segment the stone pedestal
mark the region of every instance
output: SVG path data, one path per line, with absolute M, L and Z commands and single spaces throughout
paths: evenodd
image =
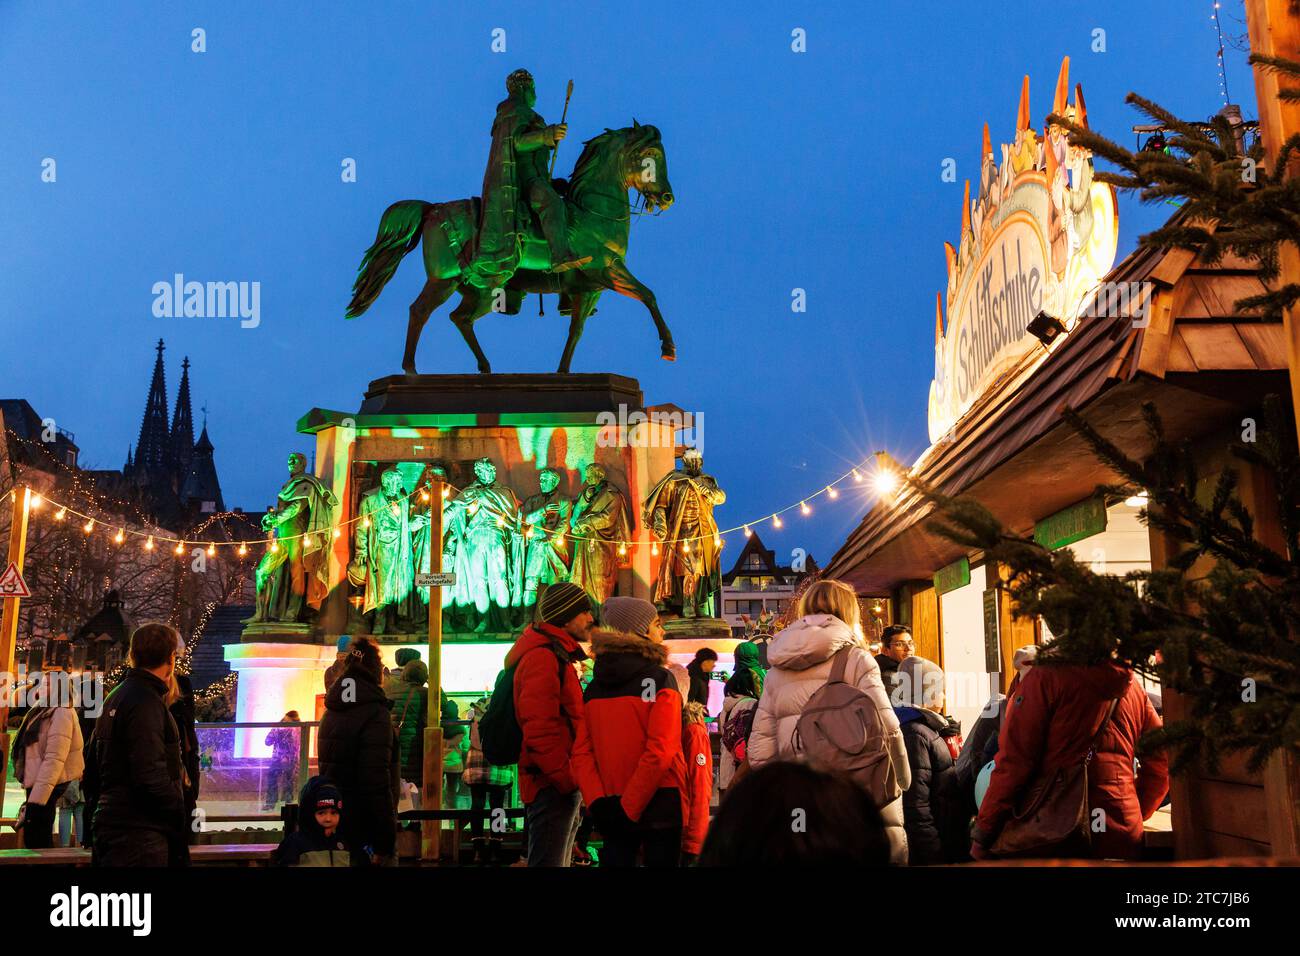
M 659 557 L 651 554 L 652 537 L 640 518 L 641 503 L 655 482 L 674 468 L 679 430 L 699 426 L 672 405 L 646 409 L 638 382 L 622 375 L 564 374 L 388 376 L 371 382 L 357 412 L 314 408 L 300 419 L 297 430 L 315 438 L 315 474 L 331 488 L 339 500 L 329 558 L 329 591 L 313 626 L 298 629 L 250 624 L 242 645 L 231 647 L 226 657 L 239 673 L 238 720 L 278 720 L 288 708 L 313 715 L 315 695 L 324 689 L 319 673 L 334 659 L 337 636 L 361 633 L 359 591 L 347 581 L 346 568 L 353 552 L 354 519 L 362 495 L 376 486 L 382 469 L 396 465 L 410 492 L 429 463 L 446 465 L 451 483 L 460 488 L 473 481 L 472 462 L 485 456 L 496 464 L 498 482 L 512 489 L 521 502 L 538 491 L 538 471 L 547 466 L 560 474 L 559 492 L 571 500 L 579 494 L 587 464 L 602 464 L 611 483 L 625 496 L 632 535 L 614 593 L 649 598 Z M 450 693 L 482 691 L 490 687 L 514 634 L 458 633 L 444 615 L 443 688 Z M 382 634 L 386 664 L 402 645 L 424 649 L 428 637 L 421 619 L 411 634 Z M 259 753 L 264 749 L 244 741 L 238 754 Z M 411 504 L 427 508 L 417 494 Z
M 297 710 L 304 721 L 315 720 L 317 695 L 323 692 L 322 672 L 336 657 L 334 646 L 278 641 L 257 641 L 228 645 L 225 651 L 226 660 L 237 675 L 236 719 L 241 722 L 278 722 L 288 710 Z M 234 757 L 269 757 L 272 749 L 264 744 L 267 729 L 236 730 Z

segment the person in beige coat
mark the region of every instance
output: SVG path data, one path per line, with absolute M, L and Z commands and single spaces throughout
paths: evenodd
M 15 743 L 24 750 L 20 778 L 27 795 L 23 841 L 28 848 L 49 848 L 52 843 L 52 833 L 58 799 L 71 781 L 79 781 L 84 770 L 83 738 L 76 712 L 66 699 L 56 706 L 36 706 L 26 716 Z M 42 676 L 48 681 L 66 676 L 56 672 Z
M 794 730 L 809 698 L 828 681 L 832 666 L 831 657 L 844 647 L 851 647 L 844 680 L 866 694 L 875 704 L 886 733 L 886 746 L 900 788 L 905 791 L 911 785 L 911 773 L 899 724 L 884 687 L 878 665 L 867 649 L 861 628 L 861 612 L 853 589 L 841 581 L 827 580 L 814 583 L 799 600 L 799 618 L 776 635 L 769 646 L 769 668 L 748 744 L 748 760 L 754 768 L 773 761 L 799 759 L 793 744 Z M 908 856 L 901 796 L 880 809 L 890 843 L 890 863 L 905 866 Z

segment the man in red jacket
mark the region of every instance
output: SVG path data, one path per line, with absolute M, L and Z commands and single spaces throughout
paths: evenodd
M 594 620 L 589 599 L 580 587 L 566 582 L 550 585 L 539 602 L 540 623 L 527 628 L 506 655 L 506 668 L 515 667 L 513 686 L 515 714 L 523 736 L 519 765 L 518 786 L 528 819 L 528 866 L 569 866 L 578 822 L 580 797 L 570 764 L 575 741 L 581 734 L 585 723 L 582 691 L 572 663 L 586 659 L 578 641 L 585 640 Z
M 689 817 L 682 739 L 682 699 L 673 676 L 666 670 L 667 656 L 657 610 L 649 601 L 630 597 L 614 597 L 602 607 L 607 628 L 592 631 L 593 676 L 584 696 L 590 720 L 583 723 L 573 754 L 573 768 L 591 816 L 604 839 L 601 861 L 604 866 L 634 866 L 641 851 L 647 866 L 677 866 L 680 860 L 683 828 Z
M 1159 807 L 1168 790 L 1167 758 L 1163 750 L 1144 754 L 1135 775 L 1134 764 L 1137 741 L 1143 734 L 1162 725 L 1148 697 L 1130 669 L 1112 662 L 1088 666 L 1039 663 L 1026 673 L 1009 705 L 1000 736 L 995 766 L 972 836 L 972 857 L 986 858 L 999 833 L 1043 770 L 1053 770 L 1082 762 L 1113 700 L 1120 701 L 1088 768 L 1088 800 L 1092 830 L 1091 855 L 1097 858 L 1137 859 L 1142 849 L 1144 821 Z

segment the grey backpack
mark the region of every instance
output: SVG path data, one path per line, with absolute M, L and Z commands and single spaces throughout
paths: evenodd
M 841 648 L 834 656 L 830 677 L 807 701 L 794 731 L 793 745 L 798 758 L 820 769 L 846 774 L 863 788 L 879 809 L 901 796 L 901 792 L 886 741 L 887 732 L 875 703 L 862 690 L 844 681 L 850 647 Z

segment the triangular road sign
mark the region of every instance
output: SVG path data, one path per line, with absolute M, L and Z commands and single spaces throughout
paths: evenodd
M 7 598 L 31 598 L 31 593 L 15 563 L 11 562 L 8 567 L 0 578 L 0 597 Z

